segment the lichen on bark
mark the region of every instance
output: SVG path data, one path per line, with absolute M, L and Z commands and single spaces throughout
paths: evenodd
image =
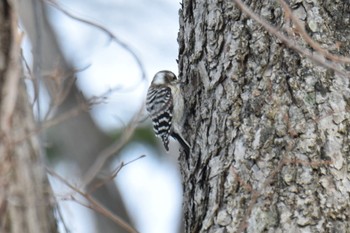
M 253 232 L 349 232 L 349 195 L 350 189 L 349 158 L 349 80 L 303 56 L 269 33 L 258 23 L 240 11 L 233 1 L 206 1 L 184 0 L 180 11 L 179 54 L 179 71 L 188 108 L 185 131 L 192 146 L 190 157 L 180 157 L 180 165 L 183 177 L 184 195 L 184 212 L 185 232 L 238 232 L 242 230 Z M 349 56 L 349 5 L 323 0 L 310 1 L 289 1 L 290 7 L 305 27 L 312 39 L 334 54 Z M 245 2 L 252 10 L 304 48 L 310 50 L 310 46 L 293 29 L 293 25 L 277 1 L 260 1 L 252 0 Z

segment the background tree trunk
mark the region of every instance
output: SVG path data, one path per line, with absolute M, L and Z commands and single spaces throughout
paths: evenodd
M 19 11 L 22 22 L 31 42 L 33 49 L 33 72 L 36 79 L 45 84 L 45 87 L 51 97 L 52 105 L 54 110 L 52 115 L 59 116 L 78 108 L 85 100 L 80 91 L 74 84 L 75 75 L 74 64 L 70 64 L 63 55 L 55 34 L 49 22 L 46 10 L 48 6 L 45 1 L 37 0 L 19 1 Z M 88 111 L 81 111 L 78 115 L 70 118 L 61 123 L 50 128 L 44 132 L 44 139 L 51 147 L 48 149 L 55 152 L 55 156 L 61 161 L 67 164 L 74 164 L 74 168 L 78 167 L 81 171 L 69 171 L 75 176 L 84 175 L 91 166 L 96 160 L 99 153 L 112 143 L 112 139 L 98 128 Z M 92 196 L 115 214 L 128 222 L 131 222 L 118 189 L 114 182 L 108 182 L 93 193 Z M 92 219 L 94 219 L 96 231 L 105 233 L 126 232 L 122 228 L 111 220 L 91 210 Z M 62 93 L 68 93 L 61 103 L 56 101 L 62 99 Z M 95 178 L 92 183 L 99 182 L 99 178 Z
M 180 12 L 180 31 L 178 40 L 180 45 L 179 64 L 180 76 L 183 80 L 188 109 L 187 133 L 192 146 L 192 155 L 188 158 L 180 157 L 184 188 L 184 208 L 185 232 L 350 232 L 349 194 L 350 190 L 349 157 L 349 109 L 350 91 L 348 77 L 342 77 L 302 56 L 268 33 L 255 21 L 243 14 L 233 1 L 215 1 L 183 0 L 183 6 Z M 294 14 L 299 18 L 312 38 L 333 53 L 349 55 L 350 45 L 349 3 L 323 0 L 310 1 L 289 1 Z M 280 30 L 286 29 L 293 40 L 306 49 L 311 49 L 292 28 L 278 1 L 262 1 L 253 0 L 245 2 L 252 10 Z
M 54 199 L 49 185 L 47 179 L 42 162 L 39 143 L 37 136 L 32 133 L 35 129 L 35 124 L 23 80 L 20 59 L 20 47 L 21 39 L 17 29 L 17 16 L 13 8 L 15 2 L 11 1 L 1 1 L 0 6 L 0 23 L 1 27 L 0 40 L 0 55 L 1 59 L 0 76 L 0 86 L 1 90 L 0 106 L 1 110 L 0 119 L 0 190 L 0 232 L 9 233 L 38 233 L 57 232 L 57 228 L 53 208 Z

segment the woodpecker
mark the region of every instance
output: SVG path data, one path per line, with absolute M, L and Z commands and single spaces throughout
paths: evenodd
M 164 71 L 166 70 L 156 73 L 150 86 L 147 93 L 146 108 L 152 120 L 155 136 L 160 137 L 167 152 L 169 149 L 169 136 L 171 136 L 179 142 L 188 156 L 190 149 L 190 145 L 183 137 L 181 133 L 184 121 L 184 100 L 180 88 L 180 84 L 175 74 L 170 71 Z

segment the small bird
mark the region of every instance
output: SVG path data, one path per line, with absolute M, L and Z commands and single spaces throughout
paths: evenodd
M 180 88 L 180 84 L 175 74 L 170 71 L 163 70 L 156 73 L 148 90 L 146 104 L 146 108 L 152 120 L 154 131 L 156 136 L 161 138 L 167 152 L 169 149 L 169 136 L 171 136 L 179 142 L 188 156 L 191 149 L 189 143 L 184 139 L 181 133 L 184 121 L 184 99 Z

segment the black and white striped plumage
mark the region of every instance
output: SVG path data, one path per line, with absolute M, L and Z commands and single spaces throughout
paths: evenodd
M 169 150 L 169 136 L 174 137 L 182 146 L 187 154 L 189 153 L 190 147 L 186 141 L 181 135 L 181 131 L 183 124 L 184 103 L 180 88 L 179 87 L 179 83 L 176 77 L 172 72 L 168 71 L 159 71 L 154 77 L 151 85 L 148 90 L 146 104 L 146 108 L 152 120 L 155 133 L 156 136 L 161 138 L 163 142 L 164 146 L 167 151 Z

